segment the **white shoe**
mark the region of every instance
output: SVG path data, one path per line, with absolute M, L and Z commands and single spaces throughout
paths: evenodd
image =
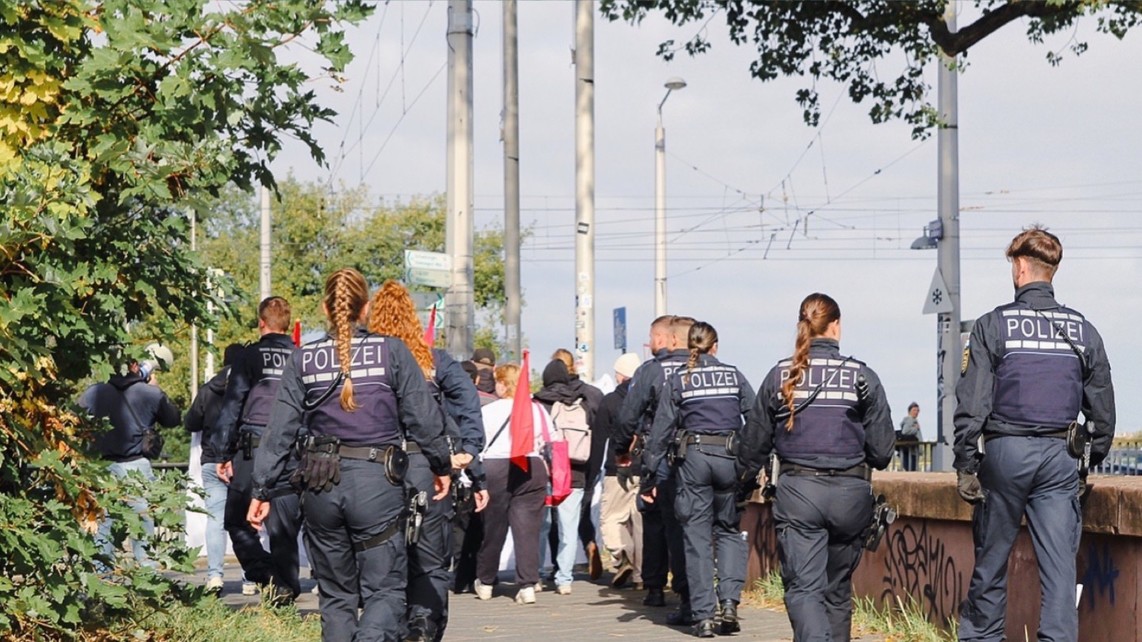
M 491 600 L 493 593 L 493 586 L 483 584 L 479 579 L 476 579 L 474 583 L 474 590 L 479 600 Z M 532 599 L 534 600 L 534 595 Z
M 244 596 L 251 596 L 256 595 L 257 591 L 257 587 L 256 583 L 248 581 L 243 581 L 241 589 L 241 594 Z
M 520 589 L 515 598 L 516 604 L 534 604 L 536 601 L 535 591 L 533 587 L 528 586 Z
M 556 593 L 559 595 L 570 595 L 572 592 L 572 588 L 570 584 L 566 584 L 564 585 L 558 585 L 556 588 Z
M 224 587 L 224 582 L 222 577 L 215 576 L 208 579 L 205 588 L 206 591 L 211 593 L 220 594 Z

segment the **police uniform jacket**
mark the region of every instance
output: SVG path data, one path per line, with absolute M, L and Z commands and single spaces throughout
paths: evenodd
M 352 338 L 351 377 L 358 409 L 351 412 L 341 409 L 338 350 L 330 336 L 305 345 L 294 353 L 286 363 L 253 471 L 254 497 L 264 500 L 279 482 L 303 424 L 312 436 L 333 436 L 350 446 L 378 446 L 400 445 L 403 434 L 419 445 L 434 474 L 447 475 L 451 467 L 449 448 L 445 437 L 441 411 L 433 398 L 419 364 L 400 340 L 359 329 Z
M 1098 465 L 1109 451 L 1115 428 L 1115 403 L 1109 363 L 1100 333 L 1079 313 L 1056 302 L 1052 284 L 1036 281 L 1016 290 L 1015 300 L 980 317 L 975 323 L 963 356 L 962 375 L 956 388 L 958 402 L 955 414 L 955 469 L 971 472 L 978 470 L 978 438 L 982 435 L 1026 435 L 1059 436 L 1080 413 L 1093 424 L 1091 464 Z M 1074 350 L 1082 353 L 1085 366 Z
M 456 448 L 457 452 L 465 452 L 475 457 L 482 450 L 485 439 L 478 392 L 470 377 L 463 369 L 460 364 L 444 351 L 439 349 L 432 349 L 435 372 L 432 382 L 439 392 L 441 405 L 451 420 L 455 422 L 455 427 L 459 442 Z
M 297 347 L 288 335 L 280 333 L 267 333 L 256 342 L 245 347 L 238 355 L 232 364 L 222 408 L 213 437 L 214 449 L 222 455 L 224 461 L 229 461 L 238 450 L 238 426 L 259 436 L 269 420 L 270 410 L 280 383 L 284 366 Z
M 820 385 L 820 391 L 814 399 L 795 413 L 792 429 L 786 430 L 788 407 L 781 392 L 782 383 L 788 378 L 793 359 L 784 359 L 773 367 L 764 379 L 742 435 L 739 457 L 744 479 L 755 477 L 771 453 L 775 451 L 780 461 L 822 470 L 842 470 L 866 463 L 877 469 L 884 469 L 893 457 L 895 436 L 888 403 L 879 378 L 874 371 L 861 361 L 841 356 L 838 341 L 826 338 L 811 339 L 808 365 L 801 380 L 794 389 L 794 403 L 803 404 Z M 857 385 L 862 376 L 867 388 Z
M 108 382 L 95 384 L 87 389 L 79 400 L 79 405 L 93 416 L 108 419 L 113 429 L 99 435 L 95 441 L 94 446 L 104 459 L 115 462 L 131 461 L 142 457 L 143 432 L 155 424 L 168 427 L 178 426 L 182 415 L 163 391 L 156 386 L 147 384 L 138 373 L 129 373 L 125 375 L 113 375 Z
M 722 363 L 712 355 L 702 354 L 693 368 L 689 369 L 684 365 L 676 370 L 666 380 L 646 446 L 646 471 L 657 471 L 678 429 L 684 429 L 687 433 L 724 436 L 740 432 L 744 418 L 751 413 L 755 404 L 755 391 L 741 372 L 734 366 Z M 643 480 L 643 488 L 653 487 L 658 482 L 657 476 L 647 472 L 648 479 Z
M 223 403 L 230 366 L 226 366 L 200 388 L 184 418 L 184 425 L 188 432 L 201 432 L 201 464 L 216 464 L 224 462 L 223 454 L 214 449 L 214 435 Z
M 623 404 L 614 436 L 614 451 L 619 455 L 627 454 L 633 438 L 636 434 L 645 434 L 649 429 L 659 402 L 659 393 L 666 380 L 677 368 L 686 364 L 689 358 L 688 350 L 663 350 L 656 352 L 654 358 L 645 362 L 638 367 L 633 374 L 627 397 Z

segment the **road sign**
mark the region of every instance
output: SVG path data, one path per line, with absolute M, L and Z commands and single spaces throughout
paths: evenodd
M 405 281 L 409 284 L 437 288 L 448 288 L 451 284 L 451 270 L 440 270 L 416 267 L 408 267 L 405 273 Z
M 613 316 L 614 334 L 614 348 L 619 350 L 625 353 L 627 344 L 626 329 L 627 329 L 626 316 L 626 307 L 614 308 Z
M 922 314 L 930 314 L 949 313 L 953 311 L 952 302 L 946 285 L 943 279 L 941 271 L 937 268 L 934 273 L 931 284 L 927 292 Z
M 405 250 L 405 269 L 415 268 L 431 270 L 450 271 L 452 268 L 451 256 L 445 253 L 410 250 Z

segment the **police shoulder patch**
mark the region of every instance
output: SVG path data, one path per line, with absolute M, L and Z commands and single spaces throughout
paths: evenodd
M 965 375 L 970 361 L 970 337 L 965 343 L 962 355 L 961 364 L 961 375 Z

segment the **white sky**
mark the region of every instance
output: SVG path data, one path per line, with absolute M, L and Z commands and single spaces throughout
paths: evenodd
M 881 375 L 897 422 L 911 400 L 919 402 L 924 438 L 935 438 L 935 317 L 920 314 L 937 254 L 907 249 L 927 222 L 936 218 L 936 141 L 914 142 L 905 123 L 871 124 L 867 105 L 852 105 L 842 86 L 821 85 L 822 127 L 806 127 L 793 97 L 799 79 L 760 83 L 747 73 L 753 50 L 730 45 L 719 17 L 710 24 L 711 53 L 664 63 L 653 54 L 665 38 L 687 39 L 697 27 L 678 30 L 652 15 L 638 27 L 596 19 L 596 376 L 608 372 L 619 352 L 613 349 L 612 309 L 626 305 L 630 348 L 638 351 L 653 315 L 654 124 L 666 77 L 682 76 L 690 86 L 671 95 L 664 108 L 668 158 L 669 312 L 705 319 L 720 331 L 720 358 L 739 367 L 755 386 L 775 361 L 791 351 L 798 304 L 811 291 L 829 292 L 841 305 L 844 321 L 842 352 L 865 360 Z M 1003 248 L 1022 226 L 1040 221 L 1061 237 L 1066 253 L 1055 283 L 1059 300 L 1081 311 L 1101 330 L 1114 368 L 1120 433 L 1142 429 L 1142 410 L 1130 402 L 1142 376 L 1133 315 L 1142 313 L 1142 296 L 1136 286 L 1142 261 L 1142 125 L 1138 117 L 1142 86 L 1142 36 L 1133 32 L 1123 42 L 1096 32 L 1094 19 L 1085 19 L 1072 36 L 1090 43 L 1090 51 L 1053 69 L 1044 61 L 1047 51 L 1064 49 L 1072 33 L 1033 46 L 1024 36 L 1025 24 L 1015 22 L 973 48 L 959 86 L 962 317 L 969 319 L 1011 299 L 1012 287 Z M 288 145 L 272 166 L 278 174 L 350 187 L 365 183 L 375 198 L 389 201 L 443 192 L 445 175 L 446 2 L 391 2 L 349 36 L 357 57 L 338 93 L 322 80 L 314 88 L 341 116 L 315 130 L 333 169 L 318 167 L 299 145 Z M 574 343 L 574 77 L 571 59 L 573 3 L 564 1 L 524 2 L 519 6 L 522 224 L 533 232 L 521 250 L 524 294 L 523 332 L 538 369 L 553 349 Z M 503 164 L 499 132 L 502 89 L 501 12 L 497 2 L 479 1 L 475 52 L 475 182 L 478 227 L 502 220 Z M 888 80 L 906 63 L 902 55 L 878 66 Z M 791 225 L 812 210 L 807 233 Z

